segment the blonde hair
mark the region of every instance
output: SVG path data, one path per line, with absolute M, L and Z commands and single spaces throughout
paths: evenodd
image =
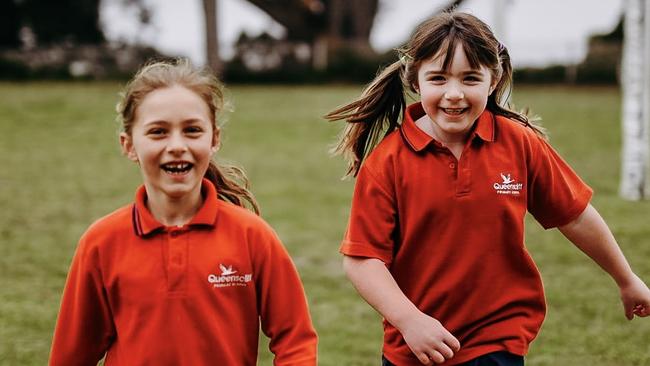
M 223 85 L 207 68 L 194 68 L 187 59 L 178 59 L 171 61 L 156 61 L 145 64 L 127 84 L 116 107 L 118 115 L 117 119 L 126 134 L 131 135 L 137 109 L 147 94 L 157 89 L 180 85 L 196 93 L 208 106 L 215 138 L 219 138 L 220 130 L 217 124 L 217 115 L 222 109 L 224 104 Z M 249 182 L 244 172 L 239 168 L 235 166 L 217 164 L 215 161 L 210 161 L 205 177 L 213 183 L 217 189 L 218 198 L 243 207 L 251 208 L 255 213 L 259 214 L 259 207 L 253 195 L 249 189 Z
M 333 151 L 345 155 L 349 161 L 348 175 L 356 176 L 363 161 L 377 143 L 399 126 L 399 121 L 406 108 L 405 85 L 414 93 L 417 82 L 417 74 L 421 63 L 439 54 L 444 55 L 443 70 L 447 71 L 452 62 L 456 45 L 461 45 L 472 67 L 479 68 L 482 64 L 489 70 L 494 80 L 498 80 L 494 90 L 488 97 L 486 109 L 497 115 L 501 115 L 521 123 L 533 129 L 540 135 L 545 135 L 540 127 L 533 125 L 526 115 L 512 110 L 509 102 L 512 80 L 512 66 L 507 49 L 497 40 L 487 24 L 474 16 L 466 13 L 450 11 L 438 14 L 420 24 L 405 47 L 398 50 L 400 56 L 399 60 L 388 66 L 367 86 L 358 99 L 327 114 L 325 118 L 331 121 L 345 120 L 349 123 Z

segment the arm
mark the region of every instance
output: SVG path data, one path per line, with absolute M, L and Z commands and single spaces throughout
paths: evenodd
M 395 281 L 383 262 L 380 259 L 344 256 L 344 269 L 348 277 L 362 297 L 389 322 L 397 328 L 404 337 L 406 343 L 422 364 L 441 363 L 453 357 L 460 348 L 458 340 L 449 332 L 445 329 L 439 321 L 421 312 L 404 294 Z
M 633 272 L 611 232 L 606 224 L 594 207 L 589 204 L 585 210 L 573 221 L 559 228 L 563 235 L 593 260 L 612 277 L 619 287 L 626 317 L 631 320 L 636 315 L 642 317 L 650 315 L 650 289 Z
M 269 348 L 274 355 L 274 366 L 317 366 L 317 335 L 312 325 L 304 290 L 297 271 L 286 250 L 274 234 L 268 234 L 271 238 L 261 239 L 264 244 L 262 249 L 256 256 L 259 276 L 256 283 L 262 331 L 270 338 Z
M 53 339 L 49 362 L 49 366 L 67 365 L 77 365 L 81 366 L 96 365 L 103 356 L 110 345 L 114 336 L 114 328 L 110 310 L 99 271 L 97 266 L 95 253 L 89 250 L 82 239 L 73 259 L 64 290 Z

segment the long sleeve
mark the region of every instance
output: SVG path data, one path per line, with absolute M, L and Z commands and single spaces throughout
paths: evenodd
M 261 319 L 262 332 L 270 338 L 270 349 L 275 355 L 274 366 L 300 365 L 311 366 L 317 364 L 317 336 L 312 324 L 303 287 L 296 269 L 284 247 L 273 233 L 268 237 L 259 239 L 262 241 L 261 250 L 255 254 L 258 277 L 256 281 L 258 296 L 258 307 Z
M 98 264 L 98 252 L 89 246 L 87 242 L 82 238 L 76 252 L 67 278 L 53 339 L 49 362 L 49 366 L 84 366 L 91 365 L 95 366 L 105 353 L 115 335 L 114 327 Z

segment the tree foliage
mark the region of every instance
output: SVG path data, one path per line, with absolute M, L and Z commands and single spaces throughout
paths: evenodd
M 40 0 L 3 0 L 0 7 L 0 47 L 7 48 L 14 48 L 20 45 L 20 32 L 22 28 L 30 29 L 39 45 L 46 45 L 54 43 L 69 41 L 77 43 L 94 44 L 102 43 L 105 39 L 99 23 L 99 12 L 100 0 L 60 0 L 56 1 Z

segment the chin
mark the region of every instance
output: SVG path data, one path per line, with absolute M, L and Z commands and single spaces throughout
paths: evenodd
M 200 181 L 196 182 L 187 182 L 166 184 L 161 187 L 161 191 L 165 193 L 168 197 L 173 198 L 181 198 L 193 192 L 198 185 L 200 188 Z

